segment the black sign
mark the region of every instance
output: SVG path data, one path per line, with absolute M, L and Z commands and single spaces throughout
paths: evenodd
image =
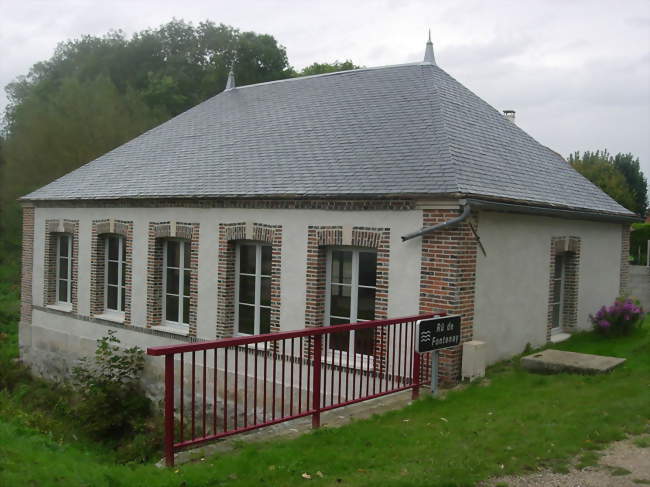
M 418 321 L 418 334 L 417 351 L 423 353 L 455 346 L 460 344 L 461 334 L 461 319 L 460 315 L 437 317 Z

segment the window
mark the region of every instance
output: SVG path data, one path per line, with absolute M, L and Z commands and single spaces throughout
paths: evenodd
M 189 326 L 190 304 L 191 250 L 190 242 L 185 240 L 170 240 L 164 240 L 163 249 L 163 318 L 166 325 L 185 328 Z
M 552 310 L 551 317 L 552 331 L 556 332 L 561 330 L 564 302 L 563 298 L 565 286 L 566 266 L 566 253 L 559 253 L 555 255 L 555 265 L 552 277 L 552 289 L 551 306 Z
M 272 249 L 271 245 L 256 243 L 239 243 L 236 248 L 235 319 L 237 333 L 242 334 L 261 334 L 270 333 L 271 311 L 271 283 Z
M 104 243 L 105 247 L 104 252 L 105 259 L 104 266 L 104 275 L 105 279 L 104 286 L 104 309 L 109 312 L 123 313 L 125 309 L 125 294 L 126 274 L 125 270 L 126 254 L 126 238 L 116 235 L 109 235 L 104 238 Z
M 377 274 L 377 255 L 375 251 L 354 249 L 340 249 L 332 248 L 328 250 L 327 267 L 327 276 L 326 325 L 333 326 L 375 319 L 375 301 Z M 330 335 L 330 348 L 355 354 L 372 355 L 374 348 L 374 330 L 368 329 Z
M 58 234 L 56 237 L 57 252 L 56 257 L 56 304 L 72 304 L 71 294 L 72 284 L 72 236 L 67 234 Z

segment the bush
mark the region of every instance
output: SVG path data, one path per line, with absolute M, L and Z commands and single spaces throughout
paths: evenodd
M 151 415 L 151 402 L 143 393 L 139 381 L 144 365 L 144 352 L 137 347 L 123 349 L 118 346 L 120 341 L 112 330 L 98 341 L 93 363 L 86 358 L 81 359 L 73 371 L 73 382 L 81 399 L 74 409 L 77 416 L 84 429 L 90 436 L 101 440 L 120 439 L 134 435 Z
M 601 307 L 595 315 L 590 315 L 595 331 L 608 336 L 629 334 L 637 326 L 642 322 L 644 316 L 644 312 L 638 300 L 633 300 L 630 298 L 618 298 L 610 307 L 605 306 Z

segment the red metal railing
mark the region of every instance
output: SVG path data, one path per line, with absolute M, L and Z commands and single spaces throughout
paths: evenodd
M 319 427 L 321 412 L 412 388 L 414 399 L 421 385 L 429 382 L 430 359 L 426 355 L 422 361 L 415 347 L 417 320 L 444 315 L 440 313 L 386 320 L 365 322 L 211 341 L 149 348 L 148 355 L 165 357 L 165 375 L 164 398 L 165 429 L 164 450 L 167 465 L 173 465 L 175 451 L 227 436 L 311 415 L 313 428 Z

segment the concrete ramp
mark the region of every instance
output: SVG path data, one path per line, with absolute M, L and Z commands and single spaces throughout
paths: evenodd
M 626 359 L 621 358 L 579 353 L 549 349 L 542 352 L 536 353 L 522 358 L 521 363 L 522 367 L 533 372 L 553 374 L 563 372 L 585 374 L 596 374 L 607 373 L 619 365 L 625 362 Z

